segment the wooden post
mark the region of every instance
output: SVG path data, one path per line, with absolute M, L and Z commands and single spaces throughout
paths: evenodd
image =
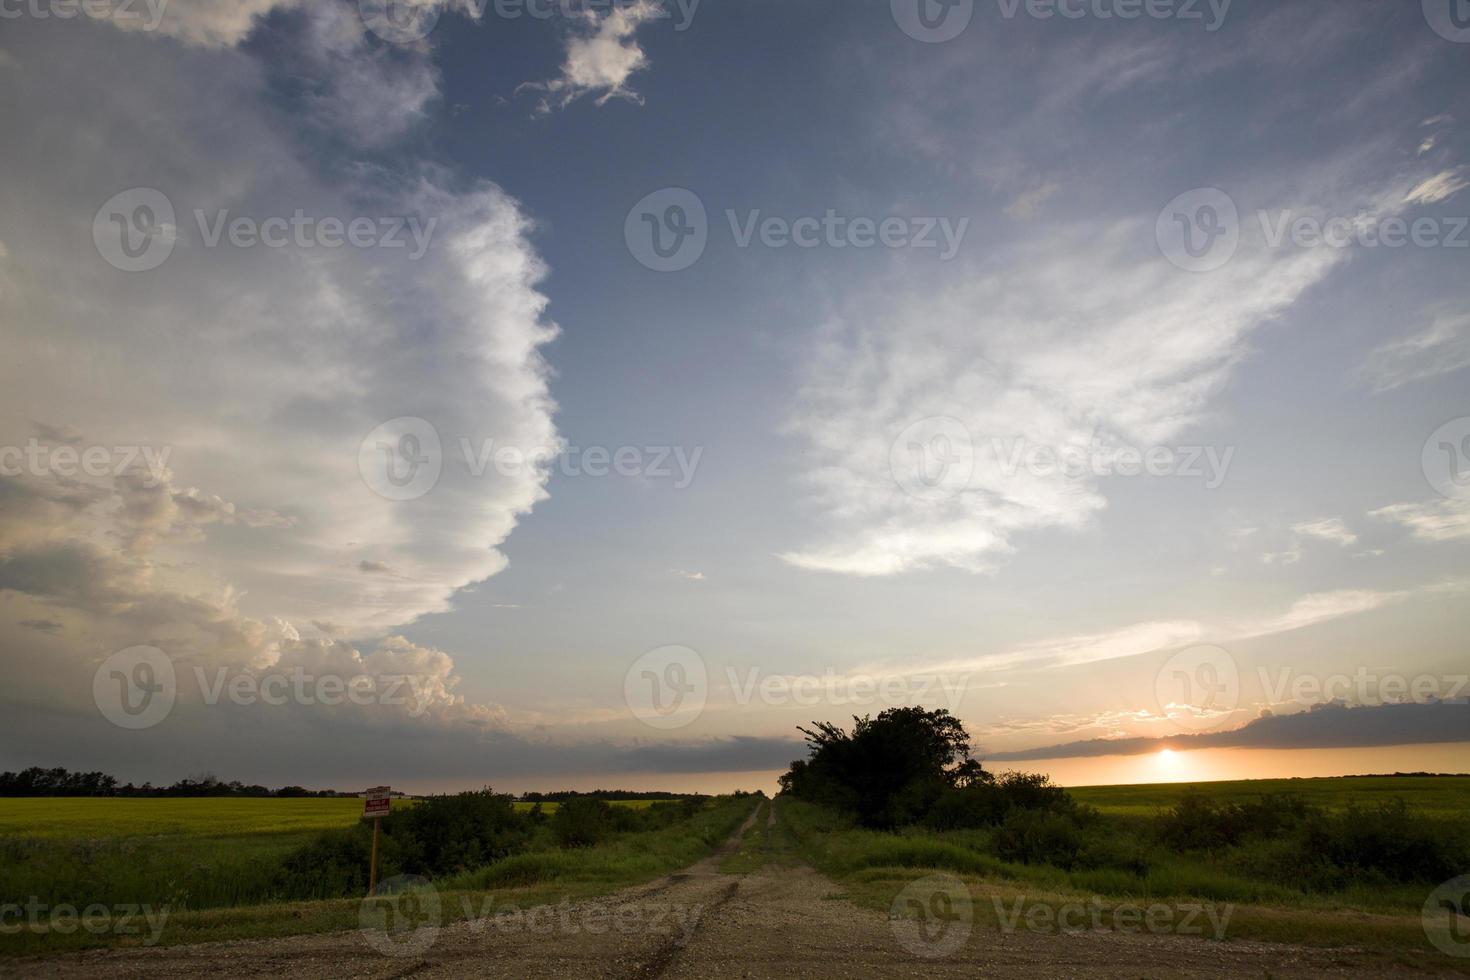
M 373 819 L 373 835 L 370 866 L 370 883 L 368 895 L 373 896 L 376 888 L 377 870 L 378 844 L 380 819 Z

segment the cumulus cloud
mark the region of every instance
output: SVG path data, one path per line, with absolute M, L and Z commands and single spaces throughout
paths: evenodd
M 631 3 L 614 7 L 603 15 L 591 10 L 584 13 L 578 26 L 567 38 L 564 59 L 559 76 L 548 81 L 527 83 L 521 88 L 544 93 L 539 112 L 549 112 L 554 108 L 562 108 L 584 95 L 595 95 L 595 102 L 599 107 L 615 97 L 642 104 L 643 98 L 628 86 L 631 77 L 648 66 L 648 59 L 634 36 L 644 23 L 666 17 L 666 12 L 656 0 L 637 0 Z
M 1416 332 L 1399 337 L 1373 350 L 1365 361 L 1360 371 L 1375 392 L 1385 392 L 1407 384 L 1444 375 L 1470 367 L 1470 313 L 1459 311 L 1441 311 L 1432 315 L 1429 325 Z
M 286 18 L 298 44 L 333 53 L 327 61 L 271 59 L 235 46 L 272 4 L 172 4 L 164 32 L 184 43 L 83 22 L 15 21 L 27 60 L 0 118 L 14 146 L 0 200 L 8 231 L 29 244 L 7 258 L 0 314 L 10 331 L 0 384 L 0 446 L 36 438 L 123 459 L 122 449 L 144 447 L 153 466 L 120 466 L 101 477 L 30 471 L 0 481 L 0 635 L 11 705 L 45 705 L 53 719 L 10 717 L 15 745 L 56 733 L 66 713 L 100 722 L 91 696 L 92 671 L 115 650 L 145 643 L 162 649 L 186 672 L 196 667 L 245 674 L 301 668 L 410 676 L 423 710 L 345 707 L 307 711 L 284 729 L 338 746 L 352 724 L 481 736 L 504 732 L 504 709 L 456 696 L 452 657 L 398 638 L 397 628 L 448 606 L 455 591 L 506 566 L 499 545 L 546 492 L 544 471 L 474 474 L 445 461 L 438 483 L 417 500 L 394 501 L 376 490 L 359 457 L 366 435 L 386 421 L 411 415 L 436 428 L 450 452 L 461 437 L 538 450 L 559 445 L 541 348 L 556 335 L 537 285 L 546 272 L 528 238 L 530 221 L 504 190 L 401 155 L 393 169 L 363 164 L 281 127 L 272 72 L 296 71 L 323 100 L 317 125 L 360 125 L 335 99 L 347 61 L 364 51 L 360 27 L 323 8 Z M 300 211 L 318 219 L 433 222 L 433 234 L 420 258 L 406 248 L 328 247 L 292 239 L 279 249 L 212 244 L 206 226 L 220 215 L 288 219 Z M 103 202 L 129 185 L 155 188 L 175 211 L 173 252 L 151 272 L 123 273 L 93 247 L 93 220 Z M 423 53 L 407 50 L 355 67 L 386 120 L 412 118 L 434 78 Z M 169 728 L 172 740 L 218 746 L 231 735 L 208 728 L 233 709 L 197 714 L 185 704 Z M 73 83 L 78 63 L 129 84 L 81 95 Z
M 109 0 L 106 10 L 111 23 L 121 30 L 163 35 L 190 45 L 214 48 L 233 47 L 245 39 L 259 20 L 277 8 L 292 8 L 301 4 L 303 0 L 171 0 L 147 0 L 143 3 L 124 0 Z

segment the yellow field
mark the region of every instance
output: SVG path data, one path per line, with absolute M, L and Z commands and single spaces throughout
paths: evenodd
M 145 837 L 207 837 L 306 833 L 344 827 L 361 818 L 363 800 L 356 798 L 0 798 L 0 836 L 59 839 L 107 839 Z M 613 801 L 613 805 L 644 809 L 657 800 Z M 394 800 L 394 807 L 413 805 L 411 800 Z M 517 810 L 531 810 L 532 803 L 516 803 Z M 544 803 L 543 812 L 553 812 L 558 804 Z

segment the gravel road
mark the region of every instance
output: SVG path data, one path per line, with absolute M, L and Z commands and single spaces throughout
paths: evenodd
M 1351 952 L 1249 942 L 1217 942 L 1189 937 L 1096 931 L 1072 933 L 999 932 L 985 926 L 956 935 L 953 923 L 927 926 L 853 905 L 840 897 L 840 888 L 808 867 L 772 864 L 746 876 L 720 873 L 720 858 L 736 846 L 739 834 L 720 853 L 671 876 L 600 899 L 542 907 L 522 914 L 484 915 L 446 927 L 398 933 L 396 940 L 370 931 L 193 946 L 93 952 L 41 959 L 0 962 L 0 976 L 162 978 L 207 976 L 214 978 L 288 975 L 294 978 L 600 978 L 837 978 L 862 977 L 998 978 L 1021 977 L 1082 978 L 1435 976 L 1429 971 L 1395 966 Z

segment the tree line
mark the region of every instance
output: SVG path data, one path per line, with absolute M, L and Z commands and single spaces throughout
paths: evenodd
M 138 787 L 130 782 L 121 785 L 115 777 L 99 771 L 73 772 L 63 768 L 30 767 L 19 772 L 7 771 L 0 774 L 0 797 L 344 797 L 354 797 L 357 793 L 332 790 L 311 790 L 298 786 L 285 786 L 273 789 L 257 784 L 248 785 L 238 781 L 223 782 L 210 773 L 187 776 L 167 786 L 153 786 L 149 781 Z

